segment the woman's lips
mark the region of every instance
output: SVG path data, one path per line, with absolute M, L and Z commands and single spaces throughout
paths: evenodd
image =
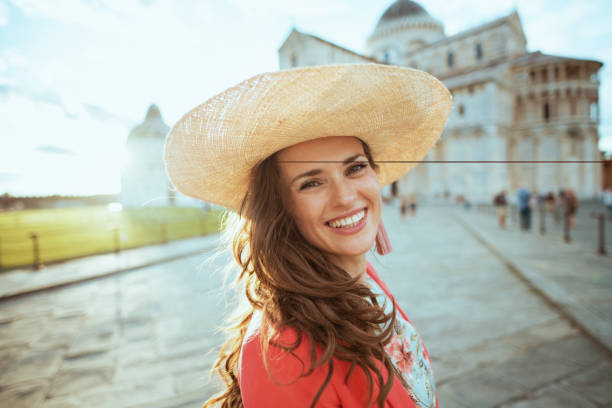
M 327 228 L 331 229 L 334 232 L 343 235 L 349 235 L 357 233 L 363 229 L 366 225 L 367 221 L 368 211 L 366 207 L 365 212 L 363 217 L 358 223 L 353 226 L 349 227 L 342 227 L 336 228 L 331 226 L 327 223 L 325 224 Z M 361 211 L 365 209 L 361 209 L 349 214 L 352 215 Z M 339 219 L 346 217 L 345 216 Z

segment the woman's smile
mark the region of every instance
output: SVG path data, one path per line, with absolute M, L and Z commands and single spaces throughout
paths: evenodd
M 346 235 L 354 234 L 362 230 L 366 226 L 367 220 L 367 207 L 359 209 L 348 214 L 334 219 L 325 223 L 327 227 L 335 233 Z

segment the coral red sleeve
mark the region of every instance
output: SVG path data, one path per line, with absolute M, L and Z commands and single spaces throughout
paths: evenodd
M 310 347 L 308 342 L 304 339 L 298 348 L 292 352 L 284 351 L 271 344 L 267 351 L 268 371 L 264 364 L 259 333 L 248 339 L 242 347 L 240 385 L 244 408 L 293 407 L 297 408 L 310 407 L 315 397 L 328 376 L 329 372 L 329 365 L 325 365 L 314 370 L 307 376 L 302 375 L 307 372 L 310 364 Z M 343 406 L 330 379 L 317 401 L 316 407 L 330 408 Z M 281 336 L 286 340 L 288 336 Z M 290 344 L 282 341 L 281 344 Z M 289 337 L 295 337 L 291 333 Z

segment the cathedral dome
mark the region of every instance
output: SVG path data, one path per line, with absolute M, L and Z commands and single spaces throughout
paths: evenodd
M 380 19 L 379 22 L 391 20 L 415 15 L 424 14 L 429 15 L 425 9 L 422 6 L 415 2 L 410 0 L 398 0 L 390 6 L 385 12 Z
M 401 63 L 402 55 L 416 49 L 438 40 L 444 37 L 444 29 L 442 23 L 434 18 L 417 2 L 410 0 L 395 0 L 386 10 L 379 19 L 373 32 L 368 39 L 367 47 L 369 55 L 390 63 Z

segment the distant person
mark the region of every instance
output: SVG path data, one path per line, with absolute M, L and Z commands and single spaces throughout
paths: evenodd
M 531 224 L 531 210 L 530 203 L 531 195 L 528 190 L 521 188 L 517 191 L 518 208 L 520 220 L 520 229 L 526 231 L 530 230 Z
M 506 192 L 507 191 L 503 190 L 494 197 L 493 203 L 496 209 L 499 227 L 505 229 L 506 220 L 507 214 L 507 204 L 508 204 L 506 196 Z
M 603 202 L 606 208 L 607 208 L 608 214 L 610 216 L 612 216 L 612 186 L 609 186 L 604 190 L 603 195 Z
M 579 201 L 575 192 L 571 189 L 565 190 L 565 216 L 567 219 L 568 224 L 570 228 L 574 228 L 576 225 L 576 214 L 578 209 Z
M 557 223 L 561 221 L 561 213 L 564 211 L 565 205 L 566 192 L 565 189 L 559 189 L 558 199 L 555 206 L 555 220 Z
M 410 213 L 411 216 L 415 216 L 416 214 L 418 199 L 415 193 L 411 193 L 409 201 Z
M 408 209 L 409 203 L 408 205 L 408 200 L 406 197 L 402 196 L 400 204 L 400 213 L 402 221 L 404 221 L 405 220 L 407 215 Z
M 553 214 L 555 213 L 555 199 L 553 191 L 549 191 L 545 196 L 544 200 L 546 212 Z

